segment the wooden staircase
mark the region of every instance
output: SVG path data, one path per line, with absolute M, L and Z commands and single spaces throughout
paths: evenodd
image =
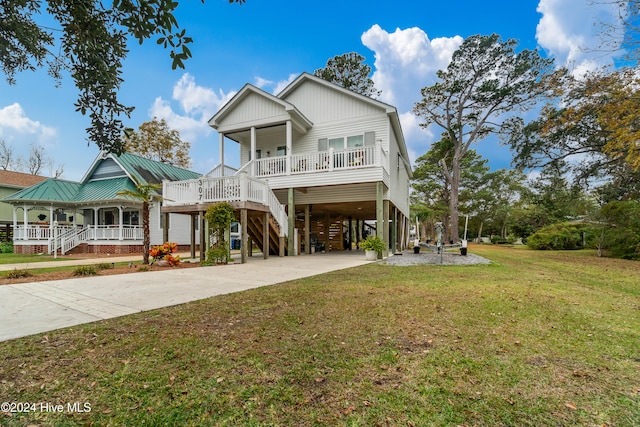
M 248 218 L 247 229 L 247 233 L 255 245 L 262 251 L 263 246 L 263 229 L 264 219 L 263 215 L 250 215 Z M 269 255 L 279 255 L 280 249 L 280 230 L 276 221 L 270 216 L 269 219 L 269 231 L 268 235 L 269 243 Z M 287 250 L 285 245 L 283 249 L 286 256 Z

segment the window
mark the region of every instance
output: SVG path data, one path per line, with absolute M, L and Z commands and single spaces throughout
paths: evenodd
M 278 146 L 277 149 L 276 156 L 285 156 L 286 154 L 286 146 Z
M 354 136 L 351 136 L 347 137 L 347 148 L 360 147 L 364 145 L 364 139 L 363 135 L 358 135 Z

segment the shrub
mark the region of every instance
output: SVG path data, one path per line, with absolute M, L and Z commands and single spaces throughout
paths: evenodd
M 19 269 L 15 269 L 7 273 L 6 277 L 12 279 L 16 279 L 25 277 L 29 277 L 33 276 L 33 273 L 26 269 L 22 269 L 18 270 Z
M 14 247 L 12 242 L 0 242 L 0 253 L 13 253 L 14 251 Z
M 75 276 L 86 276 L 97 275 L 98 273 L 97 269 L 93 266 L 79 266 L 74 269 L 73 274 Z
M 530 248 L 538 250 L 571 250 L 585 248 L 584 241 L 591 241 L 593 236 L 593 226 L 583 223 L 568 223 L 559 223 L 546 226 L 529 236 L 526 243 Z
M 379 254 L 384 250 L 386 246 L 383 240 L 379 236 L 375 235 L 371 235 L 366 238 L 361 244 L 361 248 L 364 250 L 372 250 Z
M 180 259 L 178 255 L 173 255 L 177 250 L 177 243 L 166 242 L 162 245 L 156 246 L 150 250 L 149 254 L 153 259 L 154 262 L 160 260 L 168 261 L 167 262 L 170 266 L 174 266 L 180 264 Z
M 228 252 L 227 248 L 222 246 L 211 246 L 207 251 L 206 256 L 206 260 L 210 263 L 220 264 L 224 264 L 228 263 L 229 259 Z
M 115 267 L 114 263 L 100 263 L 95 266 L 97 270 L 102 270 L 111 269 Z

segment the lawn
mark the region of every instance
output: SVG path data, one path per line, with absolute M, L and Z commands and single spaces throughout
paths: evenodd
M 54 256 L 48 255 L 28 254 L 28 255 L 9 253 L 0 253 L 0 264 L 19 264 L 50 261 L 69 260 L 73 258 L 54 258 Z
M 12 403 L 10 409 L 27 411 L 0 414 L 0 425 L 126 425 L 247 426 L 282 425 L 415 426 L 640 426 L 640 263 L 594 257 L 593 251 L 543 252 L 492 246 L 471 246 L 470 251 L 495 261 L 492 265 L 398 267 L 373 264 L 273 286 L 0 343 L 0 401 Z

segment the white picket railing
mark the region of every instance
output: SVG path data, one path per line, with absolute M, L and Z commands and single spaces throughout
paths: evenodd
M 254 202 L 269 206 L 271 214 L 280 227 L 280 232 L 282 236 L 286 235 L 288 228 L 288 217 L 283 207 L 271 190 L 267 182 L 249 176 L 246 172 L 230 177 L 205 177 L 184 181 L 164 181 L 163 190 L 164 206 L 170 206 L 191 205 L 203 203 L 232 202 Z
M 379 144 L 372 146 L 366 146 L 356 147 L 340 150 L 335 150 L 332 148 L 327 151 L 309 153 L 293 154 L 290 156 L 282 156 L 259 159 L 255 160 L 255 176 L 259 177 L 263 177 L 314 172 L 325 172 L 339 170 L 349 170 L 381 165 L 385 164 L 382 157 L 385 154 Z

